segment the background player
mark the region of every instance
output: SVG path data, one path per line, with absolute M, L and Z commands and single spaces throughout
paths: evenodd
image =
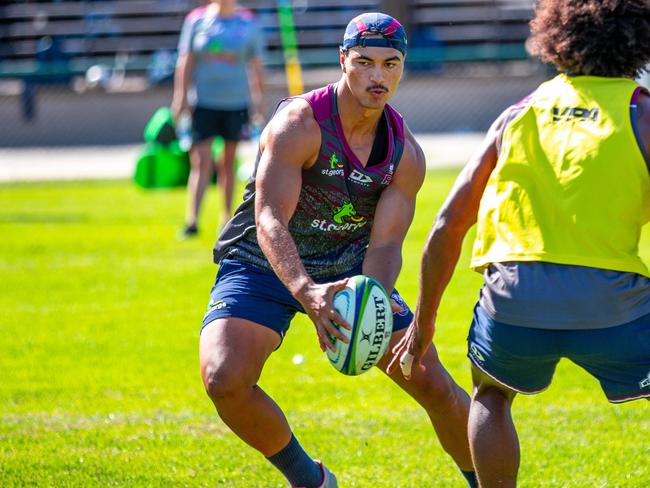
M 190 237 L 197 234 L 199 213 L 205 190 L 213 173 L 212 145 L 215 136 L 222 136 L 225 142 L 222 159 L 219 163 L 218 182 L 222 188 L 224 201 L 221 226 L 230 218 L 234 183 L 234 163 L 238 144 L 252 104 L 253 122 L 260 123 L 264 116 L 263 97 L 264 93 L 263 66 L 262 60 L 264 45 L 261 31 L 248 11 L 238 9 L 235 0 L 213 0 L 206 5 L 195 9 L 186 16 L 181 33 L 178 50 L 179 55 L 175 73 L 172 109 L 178 122 L 182 114 L 191 112 L 192 122 L 191 173 L 188 179 L 186 221 L 180 237 Z

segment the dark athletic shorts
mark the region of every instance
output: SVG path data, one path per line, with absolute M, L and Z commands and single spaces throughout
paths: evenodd
M 650 398 L 650 314 L 623 325 L 600 329 L 562 330 L 540 329 L 508 325 L 494 320 L 477 304 L 468 337 L 468 356 L 473 365 L 495 380 L 515 391 L 526 394 L 538 393 L 550 385 L 557 363 L 563 356 L 580 366 L 597 379 L 610 402 L 618 403 L 641 398 Z
M 228 141 L 238 141 L 242 139 L 242 132 L 248 120 L 248 109 L 246 108 L 235 110 L 217 110 L 200 107 L 196 107 L 193 112 L 192 117 L 192 140 L 196 143 L 219 136 Z
M 202 328 L 218 318 L 236 317 L 252 321 L 274 330 L 283 338 L 296 312 L 304 313 L 303 308 L 274 273 L 235 259 L 223 259 L 220 264 L 215 284 L 211 291 L 208 309 L 203 319 Z M 395 289 L 391 296 L 403 309 L 399 312 L 393 314 L 393 331 L 408 327 L 414 315 Z M 361 274 L 361 265 L 346 274 L 316 281 L 320 283 L 334 281 Z

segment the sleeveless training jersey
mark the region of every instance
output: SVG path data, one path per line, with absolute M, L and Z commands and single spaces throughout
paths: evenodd
M 387 127 L 387 150 L 383 161 L 364 167 L 351 150 L 345 138 L 338 113 L 336 95 L 336 85 L 329 85 L 300 96 L 311 105 L 314 117 L 321 129 L 321 147 L 315 163 L 302 172 L 302 187 L 295 212 L 290 221 L 288 227 L 307 272 L 314 278 L 322 278 L 345 273 L 362 262 L 369 239 L 377 204 L 383 189 L 389 185 L 402 157 L 404 146 L 404 128 L 402 116 L 389 105 L 384 106 L 384 117 Z M 248 182 L 244 195 L 244 200 L 224 229 L 214 248 L 214 259 L 217 263 L 224 258 L 235 258 L 265 269 L 272 269 L 257 241 L 254 211 L 256 170 Z M 261 155 L 257 154 L 256 169 Z
M 631 272 L 650 277 L 650 273 L 637 252 L 641 227 L 650 220 L 650 176 L 630 120 L 630 101 L 639 87 L 633 80 L 584 76 L 572 77 L 560 75 L 536 89 L 525 109 L 504 129 L 499 158 L 481 200 L 471 266 L 481 271 L 490 263 L 512 261 L 539 261 Z

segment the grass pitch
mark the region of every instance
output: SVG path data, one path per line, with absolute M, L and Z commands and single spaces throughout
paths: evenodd
M 216 270 L 211 260 L 217 202 L 213 191 L 206 202 L 201 238 L 181 243 L 174 238 L 181 223 L 185 200 L 183 190 L 144 192 L 128 182 L 58 183 L 0 185 L 0 436 L 0 486 L 178 486 L 285 487 L 284 479 L 259 455 L 236 438 L 220 421 L 202 388 L 198 370 L 198 330 Z M 335 372 L 320 351 L 311 324 L 303 317 L 295 320 L 281 349 L 272 356 L 260 382 L 284 410 L 304 448 L 334 469 L 342 487 L 464 487 L 451 459 L 441 450 L 423 410 L 376 370 L 352 379 Z M 596 381 L 574 365 L 562 361 L 551 388 L 536 397 L 518 397 L 513 408 L 522 448 L 521 487 L 642 487 L 650 480 L 650 402 L 640 401 L 618 406 L 608 405 Z M 481 278 L 467 269 L 470 238 L 440 311 L 435 339 L 444 364 L 463 387 L 470 388 L 469 365 L 465 355 L 465 339 Z M 457 172 L 453 171 L 430 172 L 419 198 L 417 215 L 405 246 L 405 263 L 397 287 L 411 304 L 416 299 L 419 256 L 429 227 Z M 650 263 L 650 233 L 646 228 L 641 252 Z M 301 364 L 292 362 L 297 354 L 305 356 Z

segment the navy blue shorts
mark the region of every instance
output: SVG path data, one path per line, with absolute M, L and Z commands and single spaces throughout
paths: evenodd
M 493 379 L 515 391 L 527 394 L 539 393 L 550 385 L 557 364 L 562 356 L 579 365 L 598 380 L 609 401 L 615 403 L 650 397 L 650 314 L 623 325 L 609 328 L 584 330 L 555 330 L 530 328 L 508 325 L 494 320 L 477 304 L 468 337 L 468 357 L 475 366 Z
M 211 109 L 197 106 L 192 113 L 192 141 L 199 142 L 219 136 L 228 141 L 238 141 L 242 139 L 243 130 L 248 121 L 248 109 L 246 108 L 235 110 L 223 110 Z
M 210 294 L 208 309 L 203 319 L 202 328 L 216 319 L 231 317 L 246 319 L 276 331 L 283 338 L 296 312 L 304 313 L 302 306 L 291 294 L 275 273 L 254 266 L 238 260 L 223 259 L 220 264 L 215 283 Z M 414 315 L 395 289 L 391 296 L 403 309 L 399 312 L 393 314 L 393 331 L 408 327 Z M 320 283 L 334 281 L 361 274 L 361 265 L 346 274 L 316 281 Z

